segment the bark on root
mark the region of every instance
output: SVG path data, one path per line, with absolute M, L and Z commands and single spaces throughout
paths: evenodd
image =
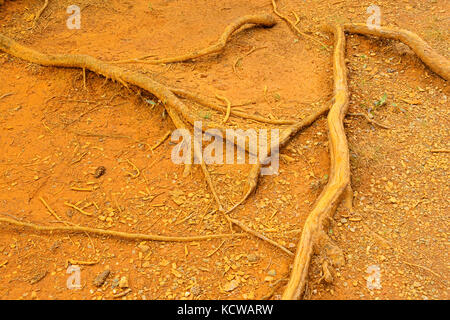
M 314 253 L 323 256 L 323 279 L 333 280 L 328 265 L 341 266 L 345 261 L 341 249 L 337 247 L 324 231 L 326 220 L 332 216 L 341 200 L 347 210 L 352 210 L 352 203 L 353 195 L 350 183 L 349 154 L 347 142 L 343 125 L 343 120 L 348 108 L 348 91 L 346 78 L 347 74 L 345 63 L 345 36 L 344 31 L 348 32 L 381 37 L 398 40 L 409 46 L 424 63 L 437 74 L 446 80 L 450 80 L 450 61 L 438 53 L 417 35 L 407 30 L 384 27 L 370 29 L 364 24 L 345 24 L 341 26 L 336 26 L 332 29 L 335 39 L 335 49 L 333 57 L 335 101 L 328 115 L 331 167 L 330 178 L 328 183 L 320 195 L 303 228 L 301 238 L 297 250 L 291 277 L 282 296 L 283 299 L 299 299 L 304 292 L 311 258 Z M 330 30 L 330 26 L 325 26 L 325 30 Z
M 284 299 L 299 299 L 305 288 L 311 258 L 314 252 L 318 250 L 318 246 L 322 248 L 328 247 L 332 251 L 337 251 L 336 246 L 331 244 L 331 240 L 325 235 L 323 230 L 324 224 L 327 218 L 331 217 L 340 201 L 345 190 L 349 184 L 350 178 L 349 152 L 343 124 L 343 120 L 348 108 L 348 99 L 347 74 L 345 62 L 345 35 L 341 26 L 335 26 L 333 30 L 335 38 L 335 50 L 333 56 L 334 78 L 334 87 L 335 101 L 328 114 L 329 143 L 331 163 L 330 176 L 328 183 L 320 195 L 312 211 L 309 215 L 303 228 L 301 238 L 298 246 L 290 279 L 281 298 Z
M 450 60 L 441 55 L 416 34 L 410 31 L 403 29 L 388 27 L 381 27 L 370 29 L 366 24 L 358 23 L 343 24 L 343 28 L 346 32 L 379 37 L 398 40 L 409 46 L 415 53 L 428 67 L 445 80 L 450 80 Z
M 276 23 L 275 19 L 271 16 L 266 14 L 261 14 L 257 15 L 248 15 L 240 17 L 228 25 L 221 36 L 215 44 L 193 52 L 179 56 L 167 58 L 151 60 L 143 60 L 139 58 L 117 61 L 111 63 L 133 63 L 156 64 L 163 64 L 187 61 L 201 57 L 209 54 L 221 52 L 225 47 L 228 40 L 231 35 L 245 25 L 249 24 L 253 24 L 257 26 L 268 27 L 273 27 Z

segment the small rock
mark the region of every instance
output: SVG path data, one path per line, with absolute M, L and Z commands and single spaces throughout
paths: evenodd
M 150 249 L 150 247 L 149 246 L 142 243 L 138 245 L 138 247 L 143 253 L 147 253 Z
M 194 286 L 192 287 L 190 292 L 191 292 L 193 296 L 199 296 L 202 292 L 202 288 L 201 290 L 200 286 Z
M 249 254 L 247 257 L 247 260 L 250 262 L 255 262 L 259 260 L 259 257 L 257 255 L 253 254 Z
M 106 173 L 106 168 L 103 166 L 99 166 L 95 171 L 94 176 L 95 178 L 99 178 Z
M 225 284 L 223 288 L 225 292 L 230 292 L 236 289 L 239 285 L 239 284 L 237 280 L 233 280 Z
M 117 287 L 119 284 L 119 280 L 120 279 L 116 278 L 112 280 L 111 288 L 113 289 Z
M 93 282 L 95 286 L 100 287 L 103 285 L 110 273 L 110 271 L 108 268 L 97 275 Z
M 129 286 L 128 277 L 124 276 L 119 280 L 119 284 L 118 284 L 120 288 L 128 288 Z

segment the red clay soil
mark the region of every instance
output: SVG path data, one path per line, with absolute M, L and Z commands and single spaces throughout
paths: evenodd
M 186 236 L 243 232 L 213 210 L 216 204 L 199 166 L 193 166 L 191 175 L 183 176 L 184 167 L 173 163 L 170 156 L 174 144 L 168 139 L 152 150 L 168 131 L 176 129 L 162 105 L 147 95 L 87 71 L 85 85 L 82 70 L 42 67 L 0 52 L 0 216 L 48 226 L 62 225 L 53 214 L 69 224 L 135 233 Z M 432 72 L 406 46 L 395 41 L 348 34 L 346 52 L 350 97 L 349 114 L 363 113 L 390 129 L 381 128 L 362 116 L 348 116 L 344 121 L 350 152 L 351 183 L 354 192 L 353 213 L 339 207 L 326 232 L 345 253 L 345 265 L 332 271 L 333 283 L 324 282 L 321 255 L 312 258 L 304 299 L 448 299 L 449 181 L 449 89 L 446 81 Z M 163 65 L 122 64 L 125 69 L 138 71 L 170 87 L 187 89 L 211 97 L 224 96 L 245 112 L 271 118 L 296 120 L 305 118 L 333 98 L 332 34 L 320 30 L 321 23 L 366 22 L 371 1 L 277 1 L 279 10 L 294 20 L 293 10 L 299 18 L 298 28 L 328 45 L 328 50 L 309 38 L 295 36 L 287 24 L 273 14 L 271 0 L 233 1 L 204 0 L 200 1 L 77 1 L 81 11 L 81 30 L 69 30 L 66 25 L 68 1 L 51 1 L 35 23 L 42 1 L 6 1 L 0 7 L 0 33 L 44 53 L 84 53 L 108 62 L 149 55 L 161 58 L 191 52 L 214 43 L 229 23 L 244 14 L 272 13 L 278 23 L 272 28 L 247 28 L 232 36 L 222 52 L 187 62 Z M 104 236 L 37 232 L 0 223 L 0 299 L 280 299 L 290 274 L 293 257 L 252 235 L 190 242 L 127 241 Z M 305 221 L 328 178 L 330 166 L 326 117 L 322 117 L 294 138 L 281 152 L 279 175 L 261 177 L 256 192 L 231 215 L 294 253 Z M 450 23 L 448 1 L 379 1 L 382 25 L 392 25 L 415 32 L 448 59 Z M 249 165 L 208 166 L 220 200 L 228 207 L 239 201 L 246 190 Z M 71 263 L 81 266 L 81 289 L 67 289 L 67 268 Z M 229 125 L 242 128 L 276 127 L 230 116 Z M 367 284 L 371 265 L 380 269 L 380 288 L 370 288 Z M 202 118 L 223 117 L 223 113 L 200 108 L 186 101 Z M 97 287 L 96 277 L 106 269 L 111 271 L 104 283 Z

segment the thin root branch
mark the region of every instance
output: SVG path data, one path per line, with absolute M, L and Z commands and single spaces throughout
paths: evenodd
M 189 236 L 185 237 L 173 236 L 165 236 L 148 234 L 132 233 L 123 232 L 79 226 L 46 226 L 20 221 L 13 219 L 0 217 L 0 223 L 5 223 L 19 227 L 24 227 L 40 232 L 54 232 L 77 233 L 86 233 L 101 236 L 108 236 L 121 239 L 135 241 L 155 241 L 178 242 L 202 241 L 206 240 L 222 238 L 239 237 L 244 235 L 243 233 L 223 234 L 215 234 L 199 236 Z
M 217 95 L 216 93 L 216 97 L 226 103 L 227 107 L 225 116 L 222 122 L 224 125 L 228 120 L 230 116 L 231 112 L 231 103 L 229 99 L 223 96 Z
M 370 118 L 367 114 L 361 113 L 347 113 L 348 116 L 361 116 L 365 118 L 369 123 L 376 125 L 384 129 L 392 129 L 392 127 L 382 124 Z
M 44 11 L 47 7 L 49 2 L 49 0 L 45 0 L 44 4 L 43 5 L 36 14 L 35 19 L 34 17 L 33 28 L 37 23 L 37 22 Z
M 318 40 L 314 37 L 303 32 L 297 27 L 298 22 L 299 18 L 295 15 L 297 20 L 295 23 L 291 21 L 288 17 L 284 15 L 279 12 L 277 7 L 276 0 L 272 0 L 273 12 L 279 17 L 287 23 L 290 27 L 297 35 L 298 36 L 302 36 L 306 38 L 308 38 L 312 40 L 327 50 L 328 50 L 328 46 L 320 41 L 321 40 Z
M 217 111 L 226 112 L 227 108 L 216 104 L 210 101 L 206 98 L 198 94 L 193 93 L 183 89 L 173 88 L 172 87 L 168 89 L 176 95 L 180 97 L 186 98 Z M 263 123 L 283 125 L 293 125 L 297 121 L 293 120 L 271 119 L 262 117 L 261 116 L 249 114 L 245 112 L 236 111 L 232 108 L 230 111 L 230 115 L 241 117 L 241 118 L 254 120 Z

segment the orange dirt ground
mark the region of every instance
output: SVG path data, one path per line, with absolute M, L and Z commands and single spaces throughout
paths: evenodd
M 212 212 L 216 205 L 199 167 L 194 165 L 192 174 L 183 178 L 183 166 L 173 164 L 170 157 L 172 146 L 169 139 L 152 152 L 151 148 L 174 126 L 159 104 L 152 108 L 135 91 L 87 72 L 85 89 L 81 70 L 40 67 L 0 52 L 0 215 L 44 225 L 59 225 L 40 198 L 66 223 L 120 231 L 182 236 L 230 232 L 230 226 L 222 215 Z M 346 56 L 348 61 L 350 98 L 349 113 L 366 113 L 370 108 L 375 121 L 389 126 L 387 130 L 371 124 L 363 117 L 348 116 L 345 122 L 350 151 L 354 213 L 337 210 L 327 234 L 344 250 L 346 264 L 333 272 L 334 283 L 321 282 L 320 255 L 313 258 L 304 299 L 448 299 L 449 179 L 449 90 L 447 82 L 430 71 L 407 47 L 396 42 L 348 34 Z M 97 236 L 38 233 L 0 223 L 0 299 L 111 299 L 124 292 L 123 299 L 279 299 L 290 273 L 292 256 L 252 236 L 185 243 L 125 241 Z M 45 1 L 6 1 L 0 7 L 0 32 L 30 47 L 46 53 L 85 53 L 108 62 L 151 54 L 164 58 L 205 47 L 216 41 L 228 23 L 243 15 L 272 12 L 271 0 L 134 1 L 51 1 L 34 26 L 34 17 Z M 141 72 L 167 85 L 188 89 L 214 98 L 217 93 L 250 113 L 285 119 L 301 119 L 332 98 L 333 76 L 331 53 L 310 39 L 295 37 L 285 22 L 277 18 L 278 24 L 271 29 L 249 28 L 234 35 L 223 52 L 189 62 L 166 65 L 129 64 L 121 66 Z M 329 161 L 326 121 L 324 116 L 294 138 L 282 151 L 279 175 L 262 177 L 255 193 L 231 215 L 295 252 L 299 231 L 328 177 Z M 449 58 L 449 1 L 433 0 L 406 0 L 402 1 L 378 1 L 383 25 L 394 25 L 417 33 L 440 53 Z M 331 47 L 332 35 L 318 31 L 320 23 L 366 22 L 366 9 L 374 1 L 277 1 L 279 10 L 293 18 L 292 10 L 301 18 L 298 27 Z M 247 165 L 208 166 L 220 198 L 228 206 L 238 201 L 246 189 Z M 68 260 L 81 261 L 81 290 L 69 290 L 66 285 Z M 81 30 L 68 30 L 66 8 L 74 3 L 81 7 Z M 380 267 L 382 288 L 370 290 L 366 284 L 368 266 Z M 100 288 L 93 284 L 95 277 L 107 268 L 112 272 Z M 231 117 L 230 122 L 244 129 L 259 124 Z M 84 207 L 89 216 L 67 206 L 66 202 Z M 203 110 L 197 110 L 202 117 L 224 116 Z M 93 176 L 100 165 L 107 169 L 99 179 Z M 75 191 L 72 187 L 88 188 L 93 191 Z M 385 104 L 373 105 L 385 97 Z

